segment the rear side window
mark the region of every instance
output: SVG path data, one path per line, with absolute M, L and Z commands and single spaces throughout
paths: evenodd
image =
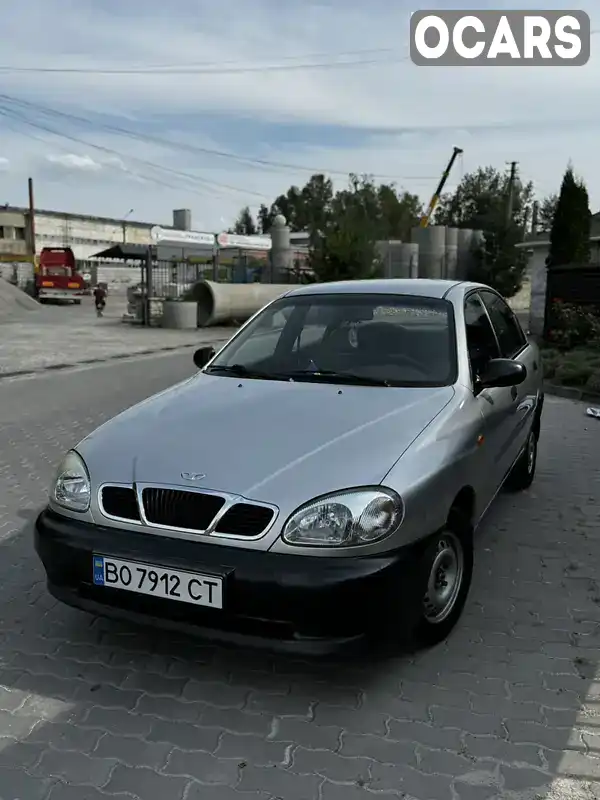
M 527 343 L 526 338 L 518 321 L 513 312 L 504 300 L 492 292 L 482 291 L 480 295 L 489 315 L 498 339 L 502 355 L 506 358 L 513 358 Z

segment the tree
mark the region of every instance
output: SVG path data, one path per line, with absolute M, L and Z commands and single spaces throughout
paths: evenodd
M 270 212 L 273 218 L 276 214 L 282 214 L 285 218 L 292 231 L 300 231 L 317 232 L 323 227 L 330 212 L 334 194 L 332 181 L 321 174 L 315 174 L 310 178 L 302 189 L 296 186 L 291 186 L 286 193 L 278 196 L 271 207 Z
M 584 264 L 590 261 L 590 235 L 591 215 L 589 207 L 589 197 L 585 183 L 574 175 L 573 168 L 569 165 L 564 175 L 550 233 L 549 266 L 558 266 L 572 264 Z
M 333 213 L 338 213 L 345 197 L 352 196 L 352 202 L 356 203 L 358 198 L 369 214 L 376 237 L 380 239 L 398 239 L 409 241 L 411 227 L 417 224 L 421 211 L 421 203 L 418 196 L 405 191 L 399 194 L 393 184 L 376 184 L 367 176 L 351 175 L 348 188 L 335 193 L 331 180 L 322 174 L 314 174 L 302 188 L 291 186 L 286 193 L 279 195 L 270 207 L 262 204 L 257 215 L 258 229 L 263 233 L 268 232 L 277 213 L 283 215 L 292 231 L 308 232 L 315 239 L 325 228 Z
M 539 206 L 538 221 L 538 230 L 541 232 L 549 232 L 551 229 L 559 198 L 558 194 L 553 193 L 542 200 Z
M 338 280 L 367 278 L 375 276 L 377 269 L 376 249 L 378 214 L 378 197 L 376 189 L 368 179 L 351 175 L 348 188 L 338 192 L 333 198 L 328 214 L 323 215 L 323 224 L 320 230 L 312 230 L 309 263 L 318 281 L 322 282 Z
M 381 233 L 383 239 L 396 239 L 406 242 L 410 241 L 412 227 L 417 225 L 422 213 L 422 204 L 420 199 L 417 195 L 404 191 L 399 195 L 393 184 L 381 184 L 378 189 L 378 197 L 381 216 L 383 225 Z
M 235 234 L 252 236 L 257 234 L 257 226 L 249 207 L 245 206 L 240 212 L 234 224 L 233 229 L 231 232 Z
M 259 233 L 264 234 L 268 234 L 273 223 L 274 218 L 276 215 L 272 210 L 264 204 L 261 204 L 257 215 L 257 221 Z
M 472 264 L 466 279 L 492 286 L 506 298 L 514 296 L 521 288 L 525 271 L 527 267 L 528 257 L 524 250 L 515 246 L 523 241 L 523 231 L 517 226 L 511 226 L 483 232 L 483 244 L 475 250 Z
M 476 250 L 468 278 L 491 285 L 506 297 L 513 296 L 521 287 L 528 259 L 521 249 L 515 245 L 523 241 L 526 226 L 531 218 L 534 192 L 532 182 L 523 185 L 518 179 L 513 186 L 513 199 L 510 219 L 507 219 L 510 179 L 508 174 L 489 166 L 479 168 L 473 172 L 465 174 L 456 190 L 443 196 L 434 218 L 435 223 L 481 231 L 483 235 L 483 243 Z
M 509 175 L 492 167 L 480 167 L 473 172 L 465 174 L 454 192 L 443 194 L 434 216 L 435 224 L 486 231 L 491 230 L 500 225 L 505 218 L 509 184 Z M 522 227 L 531 216 L 534 192 L 532 182 L 523 185 L 519 180 L 514 186 L 512 221 Z
M 391 239 L 409 240 L 411 229 L 417 223 L 423 208 L 418 196 L 405 191 L 399 193 L 394 184 L 376 184 L 370 176 L 350 174 L 348 186 L 335 193 L 332 181 L 323 174 L 317 173 L 311 177 L 303 187 L 293 186 L 277 197 L 271 206 L 261 205 L 257 215 L 257 228 L 262 233 L 268 232 L 276 215 L 283 215 L 292 231 L 300 231 L 309 233 L 310 262 L 318 279 L 323 281 L 336 279 L 370 277 L 377 268 L 376 241 Z M 247 232 L 254 223 L 248 209 L 242 209 L 233 230 Z

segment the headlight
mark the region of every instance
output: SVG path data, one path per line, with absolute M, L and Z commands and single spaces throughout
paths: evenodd
M 308 546 L 342 547 L 369 544 L 389 536 L 400 526 L 403 516 L 403 505 L 400 497 L 394 492 L 388 489 L 356 489 L 329 495 L 318 499 L 300 508 L 291 515 L 283 530 L 282 537 L 288 544 Z
M 57 470 L 56 477 L 51 492 L 51 498 L 54 503 L 66 509 L 82 513 L 87 511 L 90 507 L 91 493 L 90 478 L 85 464 L 81 458 L 75 451 L 71 450 L 67 454 Z

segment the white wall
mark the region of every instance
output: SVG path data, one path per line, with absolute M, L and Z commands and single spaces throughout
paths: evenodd
M 38 254 L 42 247 L 63 247 L 68 246 L 73 249 L 76 259 L 86 260 L 96 253 L 115 244 L 124 243 L 124 225 L 127 244 L 150 244 L 150 228 L 126 223 L 96 220 L 83 220 L 51 215 L 45 215 L 41 211 L 36 215 L 36 249 Z

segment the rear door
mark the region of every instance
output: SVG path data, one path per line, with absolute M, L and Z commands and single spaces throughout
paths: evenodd
M 488 314 L 499 344 L 501 356 L 523 363 L 527 370 L 527 377 L 524 383 L 510 389 L 512 403 L 511 428 L 508 432 L 510 437 L 507 445 L 512 461 L 516 459 L 525 445 L 532 421 L 537 395 L 537 388 L 539 381 L 539 367 L 537 349 L 530 346 L 519 322 L 514 313 L 502 297 L 492 290 L 481 290 L 479 294 Z

